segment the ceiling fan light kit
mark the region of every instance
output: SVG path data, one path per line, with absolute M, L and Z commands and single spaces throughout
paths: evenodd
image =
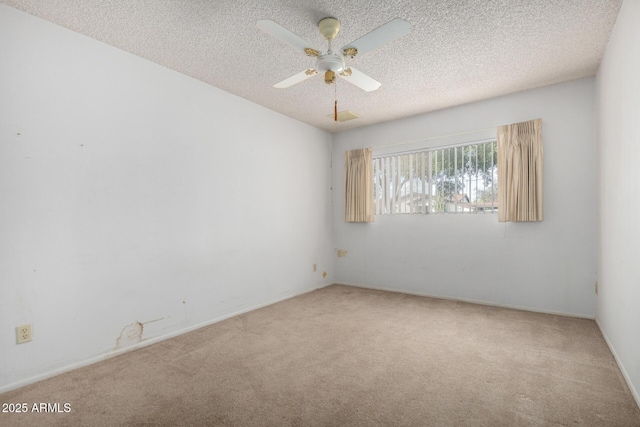
M 324 80 L 326 84 L 330 84 L 335 83 L 336 75 L 334 71 L 329 70 L 325 72 L 325 75 Z

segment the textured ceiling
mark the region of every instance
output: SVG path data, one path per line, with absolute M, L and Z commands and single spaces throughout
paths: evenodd
M 622 2 L 617 0 L 312 0 L 0 0 L 6 4 L 185 74 L 283 114 L 332 132 L 422 113 L 518 91 L 594 75 L 597 69 Z M 307 41 L 316 49 L 326 51 L 326 42 L 317 29 L 317 22 L 328 15 L 338 18 L 343 26 L 334 43 L 337 49 L 397 17 L 410 22 L 411 33 L 346 63 L 383 83 L 377 91 L 365 92 L 339 78 L 336 86 L 326 85 L 319 75 L 286 89 L 272 88 L 273 84 L 314 65 L 314 61 L 257 29 L 256 22 L 262 19 L 274 20 Z M 326 116 L 333 112 L 335 90 L 340 110 L 354 110 L 361 118 L 337 124 Z

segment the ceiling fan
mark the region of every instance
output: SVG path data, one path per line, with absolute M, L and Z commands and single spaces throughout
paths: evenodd
M 380 87 L 381 83 L 352 67 L 345 64 L 345 58 L 354 58 L 357 54 L 361 55 L 377 48 L 384 44 L 392 41 L 410 32 L 410 26 L 408 22 L 399 18 L 394 19 L 354 41 L 343 46 L 339 53 L 334 53 L 332 49 L 332 42 L 340 30 L 340 23 L 336 18 L 328 17 L 319 21 L 318 26 L 320 32 L 328 42 L 327 52 L 323 54 L 319 51 L 310 47 L 310 44 L 295 34 L 271 20 L 259 20 L 256 25 L 257 28 L 310 57 L 317 57 L 315 68 L 307 69 L 273 85 L 277 88 L 286 88 L 301 82 L 321 72 L 324 73 L 324 79 L 327 84 L 335 83 L 336 74 L 365 91 L 373 91 Z

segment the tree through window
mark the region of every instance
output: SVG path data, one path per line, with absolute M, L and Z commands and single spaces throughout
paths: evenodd
M 374 177 L 374 199 L 376 215 L 397 214 L 458 213 L 477 213 L 496 212 L 498 208 L 497 199 L 497 144 L 495 140 L 491 140 L 456 146 L 435 148 L 417 151 L 377 156 L 373 157 Z

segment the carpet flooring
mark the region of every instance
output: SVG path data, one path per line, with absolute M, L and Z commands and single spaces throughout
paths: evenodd
M 0 402 L 26 403 L 57 402 L 62 412 L 0 413 L 1 426 L 136 426 L 471 426 L 640 426 L 640 412 L 595 322 L 590 320 L 521 311 L 337 285 L 332 285 L 129 353 L 0 395 Z

